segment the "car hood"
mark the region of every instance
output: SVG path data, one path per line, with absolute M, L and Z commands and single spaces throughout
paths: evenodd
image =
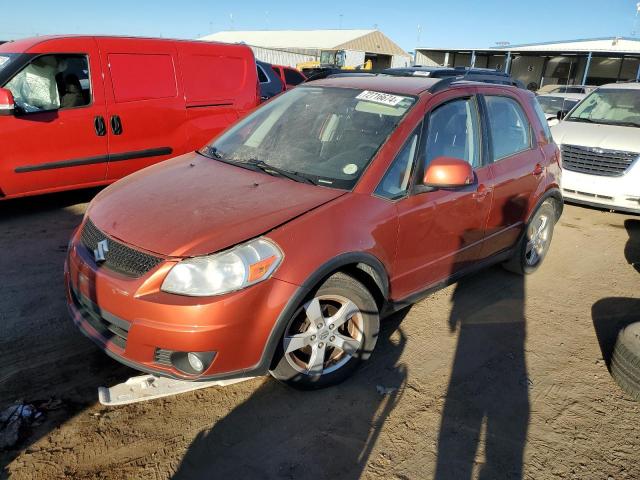
M 295 182 L 291 180 L 233 166 L 193 153 L 153 166 L 120 180 L 100 193 L 89 207 L 87 215 L 98 228 L 108 235 L 130 245 L 161 255 L 183 257 L 209 254 L 260 235 L 308 211 L 345 194 L 345 191 Z
M 585 123 L 581 122 L 563 121 L 551 127 L 552 134 L 555 141 L 558 145 L 566 144 L 623 151 L 636 152 L 640 152 L 640 128 L 632 127 Z

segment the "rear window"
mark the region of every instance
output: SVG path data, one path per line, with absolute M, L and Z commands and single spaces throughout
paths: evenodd
M 303 82 L 304 78 L 301 74 L 294 70 L 290 69 L 284 69 L 285 82 L 289 85 L 297 85 Z
M 196 72 L 198 74 L 184 74 L 185 93 L 187 102 L 202 102 L 211 101 L 222 98 L 230 99 L 242 91 L 246 82 L 246 71 L 247 63 L 243 58 L 207 55 L 185 55 L 182 60 L 185 73 Z
M 162 54 L 109 54 L 108 57 L 115 99 L 119 103 L 143 100 L 177 97 L 177 87 L 174 64 L 171 56 Z

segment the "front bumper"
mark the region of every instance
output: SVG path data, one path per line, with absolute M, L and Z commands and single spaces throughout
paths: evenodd
M 96 265 L 89 253 L 79 242 L 77 233 L 71 241 L 65 268 L 65 280 L 68 308 L 74 322 L 79 329 L 110 356 L 124 364 L 141 371 L 174 378 L 201 381 L 267 373 L 258 370 L 265 365 L 266 346 L 281 312 L 298 289 L 296 285 L 272 278 L 241 291 L 214 297 L 188 297 L 165 293 L 160 290 L 161 282 L 175 262 L 169 259 L 140 278 L 131 278 Z M 200 375 L 187 374 L 170 363 L 167 352 L 216 352 L 212 364 Z
M 640 213 L 640 169 L 637 164 L 632 170 L 619 177 L 611 177 L 592 175 L 567 170 L 563 170 L 562 183 L 562 193 L 566 200 L 597 207 L 635 213 Z

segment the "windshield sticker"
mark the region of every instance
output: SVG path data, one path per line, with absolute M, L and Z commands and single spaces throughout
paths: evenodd
M 355 97 L 356 99 L 370 102 L 377 103 L 390 106 L 396 106 L 408 97 L 399 96 L 380 92 L 372 91 L 365 90 Z
M 351 175 L 357 172 L 358 168 L 357 165 L 353 164 L 348 164 L 343 167 L 343 173 L 348 174 L 346 175 Z
M 430 73 L 432 72 L 426 71 L 414 71 L 413 74 L 413 76 L 422 76 L 426 77 L 430 76 Z

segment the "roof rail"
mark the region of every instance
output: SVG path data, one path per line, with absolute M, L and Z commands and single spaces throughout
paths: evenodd
M 444 78 L 433 85 L 428 91 L 433 94 L 445 89 L 457 82 L 466 81 L 471 82 L 486 83 L 494 85 L 511 86 L 519 88 L 525 88 L 522 82 L 513 79 L 509 82 L 503 81 L 496 81 L 496 75 L 487 75 L 472 73 L 453 77 Z

